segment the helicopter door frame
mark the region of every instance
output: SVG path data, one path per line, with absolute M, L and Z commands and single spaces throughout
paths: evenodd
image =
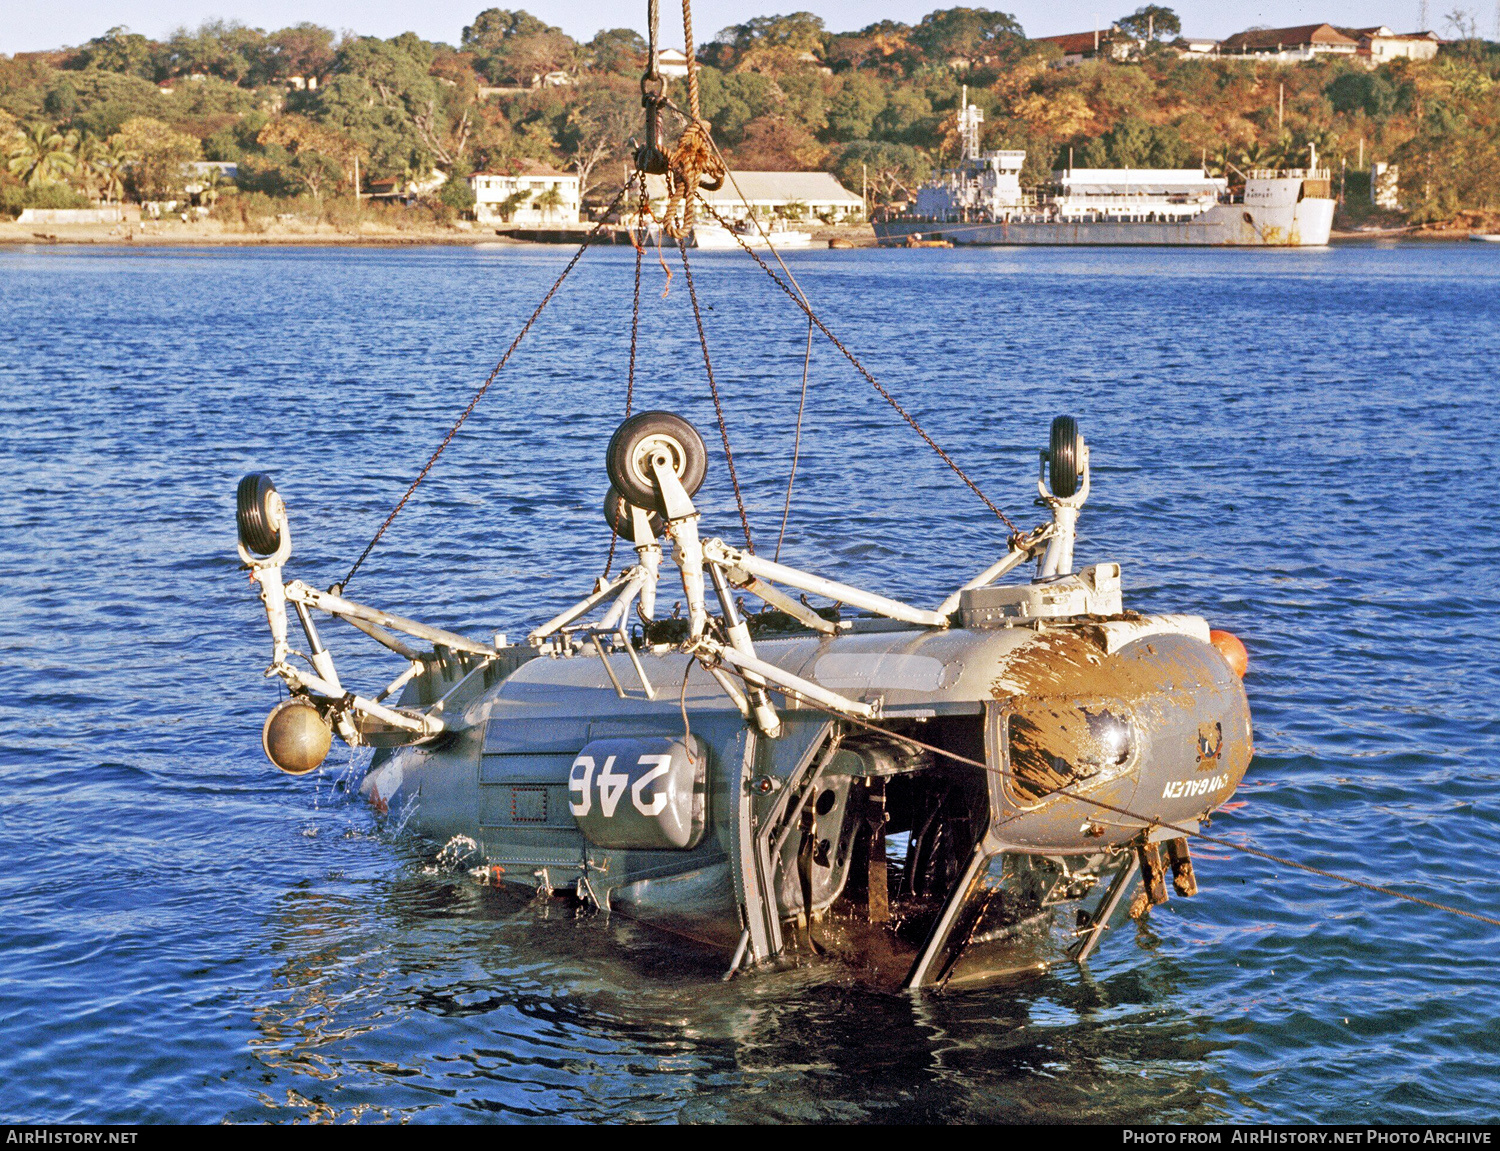
M 905 987 L 916 988 L 940 984 L 963 953 L 983 906 L 975 897 L 992 859 L 1005 849 L 995 832 L 1005 817 L 1003 792 L 1000 786 L 1004 764 L 1005 742 L 995 719 L 1007 710 L 1002 704 L 986 700 L 982 719 L 985 762 L 988 766 L 986 822 L 976 841 L 963 873 L 953 887 L 941 914 L 931 930 L 905 981 Z M 955 950 L 954 940 L 961 935 L 963 939 Z

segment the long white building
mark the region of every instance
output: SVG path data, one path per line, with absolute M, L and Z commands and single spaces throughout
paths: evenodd
M 799 210 L 805 219 L 827 219 L 833 223 L 864 216 L 865 204 L 859 195 L 848 192 L 832 174 L 819 171 L 773 171 L 735 170 L 719 190 L 702 193 L 712 207 L 726 219 L 738 221 L 747 217 L 746 200 L 759 217 L 789 216 L 793 209 Z M 653 199 L 665 198 L 665 180 L 658 176 L 648 176 L 648 188 Z

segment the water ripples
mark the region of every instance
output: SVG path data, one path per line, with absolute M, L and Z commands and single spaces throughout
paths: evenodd
M 720 984 L 721 961 L 635 927 L 536 905 L 434 865 L 435 852 L 348 801 L 337 756 L 318 781 L 281 779 L 261 762 L 258 729 L 277 689 L 263 679 L 265 623 L 233 555 L 232 484 L 246 470 L 271 470 L 292 508 L 296 574 L 321 585 L 340 577 L 566 258 L 560 251 L 8 250 L 0 254 L 0 763 L 2 1120 L 919 1120 L 1491 1119 L 1500 1076 L 1485 955 L 1500 941 L 1493 929 L 1353 891 L 1205 844 L 1199 895 L 1112 934 L 1087 971 L 1062 970 L 1023 984 L 940 996 L 879 995 L 818 967 Z M 1002 251 L 802 253 L 795 270 L 832 325 L 1005 510 L 1028 517 L 1037 451 L 1051 414 L 1075 412 L 1094 445 L 1096 476 L 1079 555 L 1120 560 L 1134 607 L 1198 612 L 1247 639 L 1258 756 L 1218 835 L 1491 914 L 1499 907 L 1500 665 L 1487 626 L 1500 591 L 1493 381 L 1500 366 L 1500 270 L 1491 251 L 1435 246 L 1305 252 Z M 591 253 L 355 582 L 356 596 L 457 629 L 517 633 L 566 604 L 604 565 L 602 447 L 621 413 L 628 333 L 629 253 Z M 829 347 L 815 345 L 802 465 L 784 559 L 899 595 L 932 601 L 995 554 L 1004 530 Z M 797 399 L 805 325 L 751 263 L 699 257 L 706 321 L 757 541 L 775 539 Z M 648 264 L 637 405 L 671 407 L 713 426 L 684 286 Z M 702 499 L 714 530 L 737 539 L 733 498 L 716 464 Z M 356 683 L 389 666 L 330 635 Z

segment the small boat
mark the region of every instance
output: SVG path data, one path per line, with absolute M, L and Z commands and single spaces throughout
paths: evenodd
M 716 223 L 696 223 L 693 229 L 690 246 L 705 250 L 729 250 L 744 247 L 763 249 L 773 246 L 778 249 L 805 248 L 811 244 L 812 236 L 807 232 L 789 229 L 784 221 L 778 218 L 767 223 L 757 224 L 753 219 L 737 222 L 732 230 Z
M 1479 242 L 1496 243 L 1500 243 L 1500 233 L 1471 233 L 1468 237 L 1470 241 Z

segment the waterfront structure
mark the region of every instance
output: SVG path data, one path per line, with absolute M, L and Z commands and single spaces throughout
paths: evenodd
M 1267 62 L 1284 63 L 1304 62 L 1323 55 L 1355 57 L 1360 49 L 1359 41 L 1328 24 L 1324 23 L 1277 29 L 1251 29 L 1232 35 L 1220 44 L 1220 55 L 1255 59 Z
M 480 171 L 467 178 L 475 197 L 475 219 L 481 223 L 504 223 L 520 225 L 574 225 L 580 221 L 581 181 L 577 174 L 565 173 L 549 165 L 535 161 L 521 161 L 512 172 Z
M 746 200 L 759 217 L 815 218 L 834 223 L 862 217 L 865 210 L 864 199 L 843 187 L 832 174 L 815 171 L 794 172 L 735 170 L 719 190 L 703 190 L 702 195 L 719 215 L 728 220 L 741 220 L 747 217 Z M 648 176 L 648 190 L 653 201 L 666 198 L 665 180 L 659 176 Z

